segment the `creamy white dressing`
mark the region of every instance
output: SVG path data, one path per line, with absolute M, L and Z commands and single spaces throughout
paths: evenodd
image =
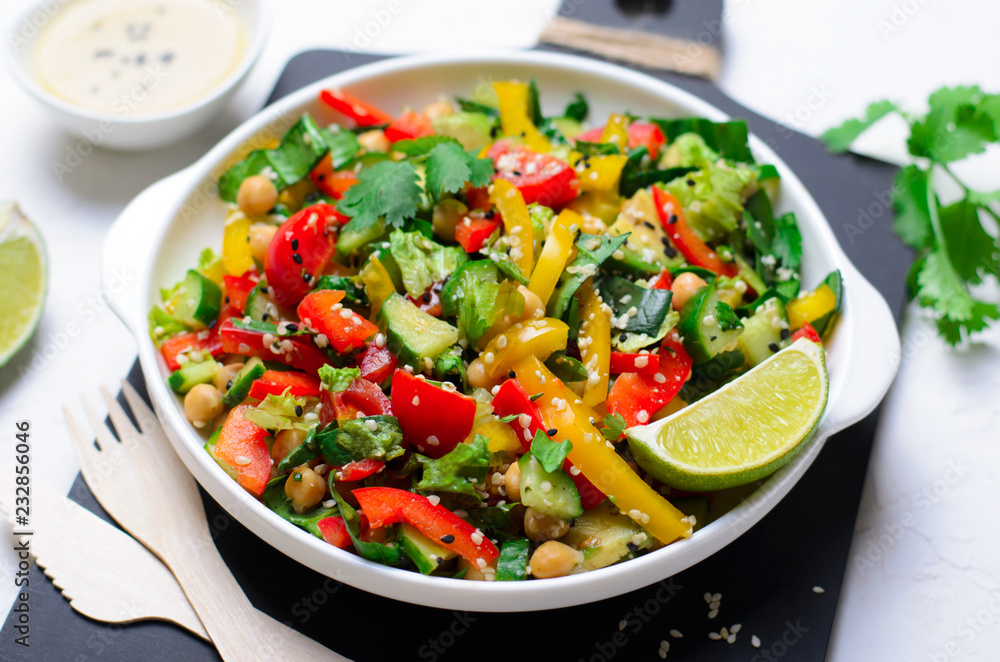
M 209 93 L 237 67 L 245 51 L 244 28 L 237 11 L 230 5 L 219 0 L 76 0 L 61 9 L 39 36 L 34 53 L 34 74 L 39 83 L 50 92 L 72 104 L 120 116 L 163 112 L 188 104 Z

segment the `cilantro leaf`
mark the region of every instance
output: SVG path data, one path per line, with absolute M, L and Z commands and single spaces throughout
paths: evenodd
M 781 265 L 789 269 L 797 270 L 801 263 L 802 245 L 802 238 L 794 214 L 788 213 L 774 219 L 774 236 L 771 247 L 772 254 L 780 261 Z
M 912 165 L 901 169 L 895 180 L 895 193 L 893 203 L 896 213 L 893 223 L 894 230 L 905 243 L 916 249 L 928 248 L 933 240 L 933 234 L 928 207 L 927 184 L 927 172 Z
M 411 158 L 421 157 L 426 155 L 435 147 L 440 144 L 447 143 L 461 144 L 454 138 L 449 136 L 435 135 L 429 135 L 413 139 L 401 140 L 394 143 L 392 149 L 402 153 Z
M 867 107 L 864 117 L 860 119 L 849 119 L 839 126 L 829 129 L 820 136 L 820 140 L 825 143 L 829 150 L 835 153 L 842 153 L 847 151 L 852 143 L 863 133 L 878 121 L 890 113 L 899 110 L 893 102 L 886 100 L 881 100 L 872 103 Z
M 614 442 L 621 438 L 627 425 L 625 420 L 621 414 L 616 413 L 606 415 L 598 428 L 602 435 L 608 440 Z
M 727 331 L 744 328 L 742 323 L 731 306 L 725 302 L 719 301 L 716 305 L 716 318 L 720 327 L 723 331 Z
M 961 340 L 963 331 L 967 335 L 985 328 L 989 319 L 1000 319 L 1000 306 L 974 299 L 964 286 L 943 249 L 938 246 L 926 256 L 916 278 L 917 286 L 916 296 L 921 305 L 930 309 L 937 314 L 936 322 L 939 330 L 949 343 L 956 344 Z
M 374 225 L 380 217 L 385 217 L 386 222 L 400 228 L 406 219 L 414 217 L 417 213 L 421 195 L 421 190 L 418 184 L 418 176 L 413 164 L 406 161 L 383 161 L 359 172 L 359 182 L 349 189 L 337 207 L 340 212 L 351 217 L 352 228 L 359 230 L 368 228 Z
M 360 369 L 356 368 L 336 368 L 330 365 L 324 365 L 319 369 L 318 374 L 324 386 L 331 394 L 341 392 L 347 389 L 351 382 L 360 377 Z
M 979 209 L 966 200 L 962 200 L 941 209 L 939 214 L 942 231 L 945 237 L 949 260 L 959 277 L 969 283 L 978 284 L 982 282 L 982 273 L 996 273 L 998 261 L 998 249 L 992 238 L 984 229 L 979 217 Z
M 574 100 L 567 105 L 564 111 L 564 117 L 580 122 L 585 120 L 589 113 L 589 106 L 584 96 L 579 92 L 574 95 Z
M 426 170 L 426 191 L 437 200 L 446 193 L 456 193 L 468 182 L 477 187 L 486 185 L 493 173 L 493 162 L 488 159 L 479 159 L 465 152 L 457 142 L 441 142 L 429 151 Z
M 978 86 L 966 87 L 942 88 L 933 93 L 929 99 L 930 111 L 926 116 L 912 125 L 907 147 L 913 156 L 929 158 L 940 163 L 952 162 L 984 151 L 986 143 L 995 141 L 997 136 L 993 118 L 975 105 L 984 100 Z
M 378 415 L 342 421 L 337 431 L 335 441 L 336 445 L 351 454 L 355 460 L 372 459 L 387 461 L 403 455 L 405 451 L 402 447 L 403 436 L 397 419 L 392 416 Z
M 530 447 L 530 452 L 538 461 L 546 472 L 553 473 L 561 468 L 565 459 L 572 448 L 572 443 L 567 439 L 560 442 L 553 441 L 543 431 L 537 430 Z

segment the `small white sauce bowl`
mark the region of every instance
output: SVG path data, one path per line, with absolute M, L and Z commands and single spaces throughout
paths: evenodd
M 210 91 L 194 101 L 169 110 L 155 113 L 128 113 L 102 112 L 73 104 L 49 92 L 35 78 L 32 61 L 37 38 L 58 13 L 77 0 L 44 0 L 36 3 L 8 28 L 8 63 L 18 83 L 42 104 L 64 130 L 88 140 L 103 148 L 125 151 L 138 151 L 160 147 L 183 139 L 206 125 L 220 110 L 246 76 L 263 49 L 271 22 L 270 0 L 224 0 L 225 4 L 238 14 L 243 24 L 245 40 L 245 50 L 239 63 L 229 75 Z

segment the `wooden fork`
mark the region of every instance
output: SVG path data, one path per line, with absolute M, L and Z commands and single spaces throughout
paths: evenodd
M 294 653 L 300 651 L 310 656 L 304 659 L 345 659 L 291 629 L 275 630 L 250 603 L 219 554 L 211 539 L 201 499 L 192 476 L 173 451 L 154 413 L 126 381 L 121 387 L 141 430 L 136 429 L 108 390 L 102 387 L 101 391 L 119 439 L 103 424 L 84 399 L 83 406 L 97 437 L 99 449 L 92 444 L 65 406 L 64 413 L 74 441 L 85 481 L 103 507 L 122 527 L 159 557 L 174 574 L 223 659 L 230 661 L 252 661 L 271 662 L 282 659 L 299 659 Z

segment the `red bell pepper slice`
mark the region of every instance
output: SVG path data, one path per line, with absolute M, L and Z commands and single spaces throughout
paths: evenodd
M 539 409 L 515 379 L 507 379 L 500 386 L 492 402 L 496 414 L 502 417 L 513 415 L 520 417 L 508 423 L 521 443 L 524 452 L 528 452 L 535 433 L 547 430 Z M 566 458 L 563 467 L 576 486 L 581 498 L 581 504 L 585 510 L 592 509 L 604 501 L 605 495 L 582 473 L 571 471 L 572 463 Z M 528 426 L 522 426 L 520 416 L 525 414 L 529 417 Z
M 672 288 L 673 281 L 674 279 L 672 274 L 669 270 L 665 269 L 663 271 L 654 282 L 650 285 L 651 289 L 661 289 L 668 290 Z
M 251 270 L 240 276 L 225 275 L 223 278 L 223 284 L 225 295 L 225 301 L 236 309 L 242 314 L 244 310 L 247 299 L 250 293 L 256 286 L 260 282 L 255 270 Z
M 465 195 L 466 201 L 470 210 L 477 210 L 485 212 L 491 208 L 490 195 L 487 187 L 476 187 L 466 184 L 463 190 Z
M 345 354 L 364 345 L 378 330 L 374 324 L 339 303 L 345 294 L 342 290 L 316 290 L 305 296 L 297 307 L 297 315 L 310 328 L 325 336 L 328 343 L 338 354 Z
M 632 373 L 626 373 L 619 376 L 612 387 L 607 400 L 608 411 L 613 414 L 618 413 L 624 418 L 627 427 L 648 423 L 654 415 L 676 396 L 690 375 L 693 362 L 681 344 L 678 333 L 674 329 L 663 341 L 659 355 L 659 372 L 651 376 Z
M 470 213 L 456 224 L 455 237 L 456 242 L 460 244 L 467 253 L 473 253 L 482 251 L 485 244 L 499 227 L 502 221 L 499 215 L 489 211 L 485 215 L 481 213 Z
M 224 351 L 222 345 L 218 341 L 218 335 L 211 330 L 203 330 L 201 331 L 185 333 L 174 336 L 162 342 L 160 350 L 170 370 L 175 371 L 183 366 L 177 359 L 183 354 L 189 354 L 193 352 L 203 353 L 207 352 L 213 357 L 221 355 Z
M 289 395 L 296 397 L 318 397 L 321 391 L 319 379 L 304 373 L 281 371 L 267 370 L 264 375 L 253 383 L 249 392 L 249 397 L 259 400 L 265 399 L 267 395 L 273 395 L 280 396 L 287 391 Z
M 369 344 L 368 348 L 357 357 L 357 365 L 361 372 L 361 377 L 376 384 L 381 384 L 392 375 L 398 363 L 397 357 L 384 347 L 379 347 L 374 344 Z
M 327 225 L 340 222 L 332 205 L 322 204 L 308 207 L 291 216 L 278 230 L 268 247 L 265 262 L 265 272 L 270 290 L 279 305 L 291 306 L 297 304 L 312 288 L 314 281 L 321 273 L 333 255 L 336 242 Z
M 242 414 L 253 405 L 239 405 L 231 410 L 224 424 L 213 452 L 215 458 L 225 463 L 237 474 L 237 483 L 249 492 L 258 496 L 262 494 L 270 477 L 271 459 L 265 440 L 269 436 L 268 432 L 250 421 L 246 420 Z
M 400 140 L 413 139 L 424 136 L 430 135 L 434 133 L 432 121 L 426 115 L 413 111 L 406 111 L 390 123 L 384 132 L 387 139 L 391 142 L 396 142 Z
M 385 462 L 369 458 L 351 462 L 341 467 L 337 470 L 337 481 L 348 482 L 361 480 L 377 473 L 383 470 L 385 466 Z
M 406 440 L 417 447 L 418 451 L 434 458 L 438 458 L 448 453 L 471 434 L 476 417 L 476 403 L 474 399 L 457 392 L 438 387 L 403 370 L 397 370 L 393 375 L 391 389 L 392 406 Z
M 356 488 L 353 493 L 372 527 L 386 526 L 404 521 L 412 525 L 433 541 L 455 552 L 475 567 L 484 567 L 499 556 L 499 552 L 489 539 L 470 524 L 439 504 L 432 504 L 426 497 L 403 490 L 385 487 Z
M 536 203 L 555 208 L 560 208 L 574 199 L 579 191 L 579 180 L 577 174 L 569 164 L 551 155 L 537 153 L 523 145 L 515 145 L 507 140 L 500 140 L 490 147 L 487 157 L 493 159 L 496 173 L 493 178 L 507 180 L 521 192 L 526 204 Z
M 365 379 L 359 378 L 353 381 L 344 392 L 332 393 L 323 389 L 321 397 L 320 423 L 325 426 L 334 421 L 345 421 L 360 417 L 380 415 L 392 416 L 393 412 L 391 403 L 379 386 Z
M 822 346 L 822 341 L 820 336 L 812 326 L 806 321 L 803 326 L 791 334 L 790 338 L 790 342 L 794 342 L 800 338 L 806 338 Z
M 612 351 L 610 357 L 610 374 L 623 374 L 632 373 L 642 375 L 653 375 L 659 372 L 659 355 L 653 354 L 630 353 L 616 352 Z
M 389 124 L 393 117 L 374 106 L 338 89 L 331 89 L 320 92 L 320 100 L 339 112 L 352 119 L 360 127 L 365 127 Z
M 341 549 L 347 549 L 351 547 L 353 543 L 348 533 L 346 523 L 342 517 L 338 516 L 331 516 L 318 521 L 317 526 L 324 540 L 330 544 Z
M 656 160 L 662 147 L 666 142 L 665 137 L 658 125 L 649 123 L 637 122 L 631 122 L 628 128 L 628 146 L 630 150 L 640 146 L 645 146 L 651 159 Z M 600 142 L 605 126 L 590 129 L 576 136 L 574 140 L 578 142 L 588 142 L 593 143 Z
M 255 330 L 236 327 L 231 320 L 226 320 L 220 328 L 223 350 L 227 353 L 255 356 L 265 360 L 274 360 L 301 370 L 311 375 L 317 373 L 319 368 L 329 363 L 328 357 L 307 337 L 301 335 L 291 336 L 274 336 L 274 340 L 279 348 L 284 347 L 278 354 L 271 350 L 275 345 L 265 346 L 265 333 Z M 288 345 L 283 344 L 287 341 Z
M 342 198 L 348 189 L 359 181 L 357 174 L 351 170 L 333 171 L 331 157 L 328 153 L 310 173 L 310 178 L 319 190 L 333 198 L 338 200 Z
M 433 283 L 425 292 L 422 296 L 415 298 L 409 295 L 405 297 L 421 310 L 435 317 L 440 317 L 443 312 L 440 297 L 440 292 L 442 288 L 442 283 Z
M 662 225 L 668 237 L 690 264 L 710 270 L 717 274 L 729 277 L 737 276 L 738 270 L 737 264 L 725 262 L 706 244 L 700 239 L 687 223 L 682 206 L 673 195 L 654 185 L 652 189 L 654 202 Z

